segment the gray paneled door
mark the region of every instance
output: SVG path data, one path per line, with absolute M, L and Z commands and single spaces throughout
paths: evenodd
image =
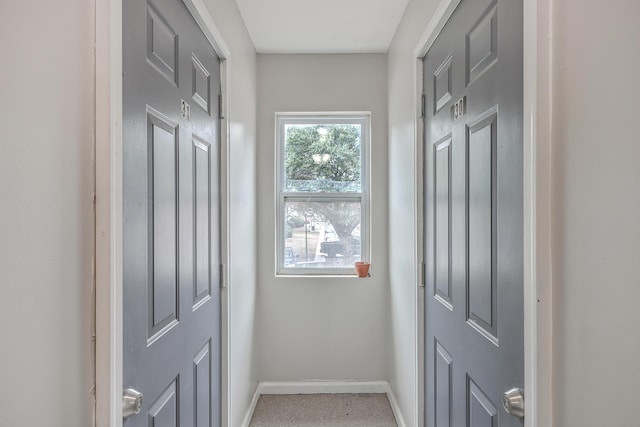
M 524 389 L 523 300 L 523 261 L 522 54 L 522 0 L 463 0 L 458 7 L 424 58 L 425 124 L 425 244 L 426 279 L 425 286 L 425 424 L 429 427 L 511 427 L 523 425 L 523 420 L 507 413 L 503 408 L 503 393 L 513 387 Z
M 181 0 L 123 0 L 123 192 L 123 215 L 124 253 L 123 268 L 124 388 L 133 388 L 143 393 L 144 401 L 141 412 L 126 419 L 125 426 L 184 427 L 220 426 L 220 268 L 219 113 L 220 73 L 219 58 Z

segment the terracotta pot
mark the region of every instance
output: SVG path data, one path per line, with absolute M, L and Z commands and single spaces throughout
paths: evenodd
M 358 277 L 368 277 L 369 270 L 370 266 L 370 264 L 366 262 L 356 262 L 355 265 Z

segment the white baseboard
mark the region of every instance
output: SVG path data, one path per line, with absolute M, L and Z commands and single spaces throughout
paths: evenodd
M 372 381 L 368 382 L 348 381 L 299 381 L 297 382 L 262 382 L 258 383 L 254 395 L 243 422 L 242 427 L 248 427 L 252 418 L 259 396 L 263 394 L 328 394 L 351 393 L 385 393 L 387 396 L 397 423 L 399 427 L 407 427 L 402 415 L 396 399 L 387 381 Z
M 247 410 L 246 414 L 242 423 L 241 427 L 249 427 L 254 412 L 260 395 L 259 390 L 259 383 L 254 393 L 253 397 Z
M 356 381 L 299 381 L 297 382 L 262 382 L 258 384 L 258 389 L 260 394 L 320 394 L 357 393 L 386 393 L 388 388 L 388 383 L 384 381 L 358 382 Z
M 407 427 L 401 412 L 396 398 L 388 382 L 387 385 L 387 389 L 386 393 L 392 409 L 398 427 Z

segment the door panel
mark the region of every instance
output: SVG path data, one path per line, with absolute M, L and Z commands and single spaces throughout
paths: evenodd
M 493 342 L 497 344 L 497 295 L 495 271 L 495 203 L 495 163 L 494 158 L 496 143 L 496 131 L 495 127 L 497 116 L 493 113 L 491 116 L 470 127 L 468 131 L 467 164 L 467 192 L 468 262 L 467 271 L 468 321 Z
M 192 57 L 192 99 L 207 113 L 209 113 L 210 93 L 210 73 L 194 54 Z
M 177 86 L 178 81 L 177 77 L 178 63 L 178 37 L 167 21 L 152 3 L 147 3 L 147 33 L 146 37 L 147 53 L 147 59 L 152 66 L 168 80 Z
M 193 142 L 194 175 L 195 195 L 194 199 L 195 227 L 194 234 L 196 258 L 196 274 L 194 298 L 194 310 L 209 299 L 211 295 L 211 221 L 211 169 L 210 148 L 209 144 L 202 140 L 194 137 Z
M 442 303 L 450 309 L 453 309 L 452 298 L 452 289 L 450 277 L 450 266 L 451 212 L 450 187 L 451 183 L 450 166 L 450 148 L 451 138 L 447 137 L 442 143 L 434 144 L 435 156 L 434 169 L 435 197 L 437 202 L 435 210 L 435 221 L 434 234 L 436 251 L 435 252 L 435 295 Z
M 219 266 L 220 262 L 219 117 L 217 98 L 220 92 L 219 59 L 181 0 L 128 0 L 123 2 L 123 188 L 124 192 L 123 215 L 124 252 L 123 271 L 124 387 L 140 390 L 145 396 L 141 414 L 125 419 L 125 426 L 184 426 L 211 427 L 220 425 L 220 312 Z
M 427 427 L 460 426 L 514 427 L 523 425 L 521 420 L 507 414 L 502 408 L 502 393 L 513 387 L 524 388 L 523 312 L 522 171 L 522 2 L 517 0 L 462 0 L 424 58 L 425 118 L 425 226 L 426 289 L 425 294 L 425 422 Z
M 198 353 L 194 359 L 194 392 L 195 400 L 194 411 L 195 427 L 211 427 L 211 412 L 211 402 L 213 397 L 211 394 L 212 389 L 211 378 L 211 360 L 210 343 L 208 342 Z
M 147 231 L 149 252 L 148 290 L 149 296 L 149 331 L 148 340 L 153 341 L 178 322 L 178 264 L 177 237 L 178 218 L 177 181 L 179 165 L 177 163 L 177 125 L 172 123 L 158 112 L 148 111 L 148 143 L 147 147 L 148 159 L 147 193 L 149 210 Z
M 491 401 L 469 376 L 468 378 L 467 397 L 469 412 L 467 420 L 467 427 L 498 427 L 498 411 Z
M 488 9 L 469 32 L 466 37 L 467 67 L 467 77 L 466 81 L 469 85 L 486 70 L 493 65 L 497 58 L 497 7 L 496 2 L 492 2 Z
M 435 72 L 433 76 L 434 109 L 437 112 L 451 100 L 452 96 L 452 72 L 451 65 L 452 57 L 450 54 L 444 61 Z
M 453 361 L 451 356 L 447 351 L 440 343 L 436 341 L 435 346 L 434 381 L 435 394 L 434 417 L 436 421 L 435 425 L 442 427 L 452 427 L 452 413 L 453 409 L 452 394 L 452 377 Z
M 180 425 L 178 415 L 179 399 L 176 379 L 163 391 L 149 409 L 148 413 L 149 425 L 153 427 L 174 427 Z

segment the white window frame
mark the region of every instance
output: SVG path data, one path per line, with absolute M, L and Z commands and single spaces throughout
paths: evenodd
M 361 261 L 370 262 L 370 176 L 371 112 L 330 112 L 308 113 L 276 113 L 276 207 L 276 246 L 275 250 L 276 276 L 356 276 L 355 266 L 335 267 L 305 267 L 301 268 L 289 267 L 285 268 L 284 263 L 285 235 L 284 229 L 285 201 L 304 201 L 317 202 L 338 200 L 360 202 L 361 210 L 360 238 L 361 244 Z M 291 124 L 355 124 L 361 126 L 361 189 L 361 193 L 289 192 L 284 191 L 285 179 L 285 126 Z

